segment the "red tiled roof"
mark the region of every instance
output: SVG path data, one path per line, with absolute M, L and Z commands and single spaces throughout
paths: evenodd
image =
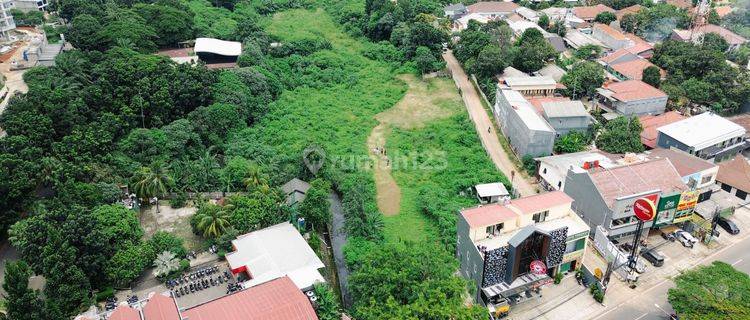
M 308 299 L 289 278 L 285 276 L 241 291 L 192 308 L 183 312 L 183 318 L 193 320 L 317 320 L 318 318 Z
M 142 310 L 143 315 L 145 320 L 181 320 L 175 302 L 172 297 L 167 297 L 161 294 L 154 294 L 145 305 Z
M 511 13 L 520 6 L 515 3 L 511 2 L 491 1 L 485 2 L 478 2 L 467 7 L 468 13 L 481 13 L 504 12 Z
M 672 164 L 675 168 L 680 176 L 685 177 L 706 170 L 716 167 L 716 164 L 691 155 L 681 150 L 656 148 L 650 151 L 649 157 L 652 159 L 664 158 L 669 159 Z
M 687 190 L 686 186 L 673 166 L 668 159 L 658 159 L 624 166 L 607 169 L 601 168 L 593 169 L 589 174 L 600 195 L 606 204 L 611 208 L 617 198 L 646 192 L 658 189 L 663 192 L 668 193 Z
M 605 88 L 615 93 L 611 96 L 616 99 L 627 102 L 652 98 L 667 97 L 667 94 L 658 89 L 639 80 L 628 80 L 621 82 L 616 82 L 608 84 Z
M 629 14 L 633 14 L 637 13 L 644 8 L 644 7 L 638 4 L 637 4 L 619 10 L 616 12 L 617 20 L 621 20 L 624 15 Z
M 554 191 L 552 192 L 544 193 L 512 200 L 511 205 L 525 214 L 530 214 L 542 211 L 549 208 L 565 204 L 573 203 L 573 199 L 563 192 L 561 191 Z
M 654 65 L 646 59 L 639 58 L 639 59 L 614 64 L 610 65 L 611 68 L 621 74 L 630 79 L 635 80 L 642 80 L 643 71 L 647 68 Z M 662 77 L 666 76 L 666 72 L 660 68 L 659 69 Z
M 750 193 L 750 165 L 745 157 L 740 154 L 738 154 L 734 159 L 720 163 L 719 166 L 719 171 L 716 180 L 722 183 L 726 184 L 743 191 Z
M 485 205 L 474 208 L 465 209 L 460 212 L 471 228 L 481 227 L 491 225 L 510 220 L 517 217 L 519 214 L 500 204 L 497 203 L 493 204 Z
M 608 12 L 617 13 L 614 9 L 602 4 L 598 4 L 594 6 L 590 6 L 574 7 L 574 15 L 584 20 L 593 20 L 600 13 L 604 12 Z
M 110 315 L 107 319 L 110 320 L 140 320 L 140 315 L 138 311 L 128 306 L 118 306 Z
M 639 55 L 640 57 L 648 59 L 654 54 L 647 51 L 653 50 L 654 46 L 638 37 L 628 33 L 626 36 L 635 42 L 634 46 L 626 48 L 627 51 L 633 54 Z
M 633 53 L 632 53 L 625 49 L 619 49 L 615 51 L 601 58 L 600 57 L 600 61 L 610 64 L 614 62 L 616 60 L 624 56 L 629 55 L 638 55 Z
M 723 27 L 711 24 L 708 24 L 692 29 L 692 33 L 690 30 L 680 30 L 678 29 L 672 30 L 677 34 L 678 38 L 684 41 L 691 40 L 691 36 L 694 42 L 695 41 L 701 38 L 704 34 L 711 33 L 715 33 L 723 38 L 731 45 L 740 45 L 748 42 L 747 39 Z
M 733 11 L 733 8 L 730 6 L 719 6 L 714 8 L 716 12 L 720 18 L 724 18 L 727 15 Z
M 658 133 L 657 128 L 669 124 L 685 119 L 687 118 L 676 111 L 670 111 L 658 116 L 646 115 L 639 117 L 640 122 L 643 128 L 643 130 L 640 135 L 642 144 L 650 148 L 656 148 Z

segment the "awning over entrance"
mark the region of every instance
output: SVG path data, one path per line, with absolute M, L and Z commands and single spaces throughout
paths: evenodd
M 491 297 L 501 295 L 505 297 L 509 297 L 527 290 L 533 289 L 535 285 L 539 285 L 551 280 L 550 277 L 545 274 L 539 275 L 530 273 L 517 277 L 509 286 L 505 281 L 482 289 L 486 297 Z

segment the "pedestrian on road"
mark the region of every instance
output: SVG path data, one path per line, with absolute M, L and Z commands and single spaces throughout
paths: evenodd
M 491 133 L 491 127 L 488 127 L 488 131 L 487 129 L 488 133 Z

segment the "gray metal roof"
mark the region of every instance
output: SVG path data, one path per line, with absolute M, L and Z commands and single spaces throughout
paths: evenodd
M 298 191 L 302 193 L 306 193 L 311 186 L 310 184 L 297 178 L 294 178 L 281 186 L 282 191 L 287 195 L 295 191 Z
M 585 108 L 581 101 L 554 101 L 552 102 L 543 102 L 542 106 L 544 113 L 547 118 L 554 118 L 577 117 L 587 117 L 588 113 Z
M 466 10 L 466 6 L 462 3 L 458 3 L 456 4 L 451 4 L 447 6 L 444 7 L 444 11 L 455 11 Z

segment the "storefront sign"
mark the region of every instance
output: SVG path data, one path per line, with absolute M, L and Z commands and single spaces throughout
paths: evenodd
M 531 273 L 539 275 L 543 275 L 547 273 L 547 268 L 545 264 L 540 260 L 535 260 L 530 263 L 530 269 Z
M 679 202 L 681 197 L 680 193 L 668 196 L 662 196 L 659 200 L 657 207 L 657 216 L 655 222 L 657 226 L 670 223 L 673 219 Z
M 673 222 L 676 223 L 680 223 L 690 219 L 693 211 L 697 203 L 699 195 L 699 191 L 687 191 L 682 193 L 675 215 Z
M 650 221 L 655 217 L 656 213 L 656 207 L 653 201 L 647 198 L 638 198 L 634 203 L 633 207 L 633 211 L 636 217 L 642 221 Z

